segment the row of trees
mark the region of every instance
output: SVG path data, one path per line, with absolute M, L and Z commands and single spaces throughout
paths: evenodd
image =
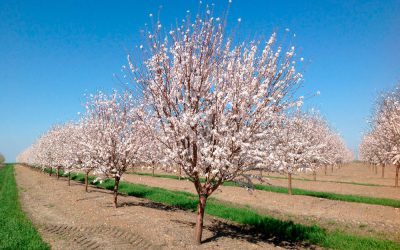
M 333 167 L 352 160 L 352 153 L 346 147 L 339 135 L 330 129 L 326 121 L 317 114 L 313 113 L 294 113 L 296 114 L 281 118 L 276 127 L 271 131 L 270 142 L 268 153 L 271 161 L 269 163 L 273 168 L 269 170 L 284 172 L 288 174 L 288 186 L 289 194 L 292 194 L 292 183 L 291 185 L 292 174 L 296 172 L 312 172 L 314 181 L 316 180 L 317 170 L 322 167 L 326 169 L 329 165 Z
M 360 159 L 373 165 L 382 167 L 382 178 L 384 175 L 384 170 L 386 166 L 394 164 L 396 169 L 395 184 L 396 188 L 400 185 L 398 183 L 400 167 L 400 90 L 398 85 L 395 89 L 383 94 L 377 103 L 376 108 L 370 123 L 370 130 L 363 138 L 359 148 L 359 157 Z
M 314 114 L 305 114 L 300 111 L 303 99 L 295 94 L 302 81 L 302 75 L 296 71 L 297 59 L 294 47 L 286 49 L 277 43 L 275 32 L 265 43 L 258 41 L 234 45 L 232 37 L 225 35 L 225 21 L 213 16 L 207 8 L 204 15 L 196 15 L 194 21 L 190 21 L 190 16 L 174 29 L 167 31 L 163 30 L 161 23 L 156 21 L 154 31 L 146 31 L 147 47 L 140 46 L 143 58 L 128 56 L 127 76 L 130 80 L 127 93 L 106 95 L 99 93 L 89 98 L 86 107 L 86 112 L 79 121 L 55 127 L 45 134 L 33 145 L 19 156 L 18 161 L 41 167 L 62 168 L 67 172 L 78 171 L 115 179 L 114 203 L 117 207 L 118 183 L 128 167 L 143 164 L 153 164 L 165 169 L 179 169 L 193 182 L 199 198 L 196 228 L 196 242 L 201 243 L 204 211 L 208 197 L 226 181 L 237 181 L 251 188 L 253 178 L 263 178 L 258 173 L 276 171 L 288 173 L 290 183 L 292 174 L 297 171 L 308 170 L 316 171 L 317 167 L 340 163 L 351 157 L 340 137 L 331 130 L 322 118 Z
M 288 177 L 289 194 L 292 193 L 291 175 L 301 171 L 312 171 L 315 179 L 318 168 L 330 165 L 336 165 L 352 159 L 351 153 L 347 150 L 339 136 L 332 131 L 321 117 L 312 113 L 302 113 L 298 111 L 292 114 L 274 114 L 264 132 L 266 136 L 259 140 L 254 140 L 257 146 L 241 143 L 254 151 L 250 156 L 246 155 L 253 166 L 245 162 L 240 165 L 236 162 L 227 161 L 225 156 L 209 160 L 209 170 L 198 165 L 198 169 L 191 169 L 180 162 L 182 153 L 172 158 L 170 147 L 160 142 L 160 133 L 153 118 L 148 116 L 143 120 L 145 116 L 142 109 L 135 105 L 131 96 L 127 93 L 120 95 L 116 92 L 111 95 L 100 93 L 91 97 L 86 104 L 86 112 L 81 119 L 77 122 L 54 127 L 42 136 L 29 148 L 19 155 L 17 161 L 43 169 L 48 168 L 50 176 L 55 168 L 58 176 L 61 168 L 69 177 L 71 172 L 85 172 L 85 188 L 88 192 L 88 177 L 90 173 L 100 178 L 111 178 L 115 179 L 114 194 L 114 204 L 117 208 L 118 187 L 121 178 L 128 168 L 137 166 L 154 164 L 166 170 L 177 168 L 183 171 L 194 184 L 199 195 L 199 214 L 198 223 L 202 228 L 202 223 L 205 206 L 208 197 L 225 181 L 237 181 L 250 188 L 253 178 L 262 179 L 263 172 L 274 172 L 287 173 Z M 204 154 L 200 150 L 199 158 L 203 161 Z M 211 184 L 212 191 L 208 191 L 207 183 Z M 205 182 L 201 183 L 199 178 L 205 178 Z M 228 163 L 221 164 L 222 159 Z M 166 157 L 172 160 L 167 161 Z M 256 175 L 260 171 L 261 175 Z

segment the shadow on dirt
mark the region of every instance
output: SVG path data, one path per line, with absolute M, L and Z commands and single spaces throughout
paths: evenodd
M 161 203 L 153 202 L 122 202 L 118 205 L 121 207 L 128 206 L 139 206 L 154 209 L 165 211 L 186 211 L 175 207 L 166 205 Z

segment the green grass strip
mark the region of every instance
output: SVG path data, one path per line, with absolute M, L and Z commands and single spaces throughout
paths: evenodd
M 400 250 L 400 245 L 391 241 L 346 234 L 340 231 L 329 232 L 316 225 L 310 226 L 295 223 L 292 221 L 284 221 L 269 216 L 261 215 L 251 208 L 241 207 L 225 203 L 209 197 L 205 212 L 210 215 L 236 222 L 240 224 L 249 226 L 254 230 L 262 234 L 264 239 L 272 239 L 277 245 L 279 242 L 286 241 L 296 243 L 307 243 L 327 248 L 334 249 L 395 249 Z M 198 200 L 197 195 L 182 191 L 173 191 L 166 189 L 131 183 L 121 182 L 119 189 L 120 193 L 141 198 L 179 208 L 185 210 L 196 211 Z M 89 179 L 96 187 L 111 190 L 113 190 L 114 184 L 114 180 L 108 179 L 101 183 L 93 183 L 94 177 L 90 176 Z M 84 174 L 73 174 L 70 178 L 84 183 Z
M 0 249 L 50 249 L 50 247 L 43 241 L 38 233 L 35 229 L 30 221 L 24 213 L 21 208 L 18 197 L 18 192 L 14 174 L 14 169 L 12 164 L 6 164 L 5 167 L 0 168 Z
M 364 196 L 355 195 L 347 194 L 342 194 L 327 192 L 315 191 L 296 188 L 292 188 L 293 195 L 301 195 L 327 199 L 332 200 L 336 200 L 350 202 L 369 204 L 376 205 L 389 206 L 391 207 L 400 208 L 400 200 L 391 199 L 387 198 L 380 198 Z M 254 184 L 254 189 L 259 190 L 284 194 L 288 194 L 288 188 L 284 187 L 258 184 Z M 178 181 L 178 177 L 174 175 L 159 174 L 155 174 L 154 177 L 174 179 Z M 239 186 L 236 182 L 226 182 L 222 185 L 227 186 Z M 148 176 L 153 176 L 149 173 L 133 173 L 137 175 Z M 181 180 L 185 180 L 185 178 L 181 178 Z

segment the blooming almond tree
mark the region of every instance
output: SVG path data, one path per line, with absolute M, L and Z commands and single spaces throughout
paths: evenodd
M 87 135 L 84 143 L 88 144 L 86 155 L 83 159 L 83 165 L 95 167 L 94 174 L 103 174 L 114 179 L 114 204 L 117 208 L 117 200 L 119 184 L 121 177 L 125 171 L 135 163 L 143 160 L 139 153 L 145 150 L 143 149 L 146 144 L 146 135 L 140 132 L 140 124 L 138 126 L 136 110 L 134 104 L 130 95 L 126 93 L 121 95 L 115 92 L 109 96 L 100 92 L 87 101 L 86 108 L 86 114 L 82 121 L 84 130 Z
M 58 167 L 59 151 L 58 140 L 57 136 L 60 128 L 59 126 L 55 126 L 46 133 L 39 138 L 35 147 L 36 154 L 35 161 L 37 165 L 41 166 L 42 169 L 49 168 L 49 175 L 52 176 L 53 168 Z
M 5 157 L 0 153 L 0 166 L 2 166 L 3 165 L 5 161 Z
M 395 165 L 396 169 L 395 182 L 395 187 L 399 186 L 398 182 L 400 169 L 400 92 L 400 88 L 396 87 L 394 90 L 383 95 L 378 104 L 374 115 L 370 133 L 365 136 L 360 147 L 360 158 L 375 165 L 391 163 Z
M 288 193 L 292 195 L 292 175 L 297 172 L 302 171 L 312 170 L 315 172 L 317 167 L 327 163 L 326 154 L 328 142 L 327 141 L 330 131 L 325 121 L 314 114 L 304 114 L 300 112 L 296 112 L 294 115 L 282 117 L 277 129 L 272 137 L 274 142 L 273 151 L 269 157 L 269 161 L 272 157 L 273 161 L 272 164 L 276 165 L 277 170 L 288 174 Z
M 63 145 L 63 157 L 61 161 L 61 165 L 63 166 L 64 172 L 66 174 L 68 174 L 68 185 L 70 185 L 71 173 L 72 171 L 77 170 L 79 171 L 82 163 L 82 152 L 84 148 L 82 147 L 83 133 L 82 127 L 80 124 L 71 123 L 64 125 L 62 129 L 63 135 L 62 141 Z M 87 176 L 86 181 L 85 189 L 87 192 Z
M 376 131 L 377 141 L 379 145 L 377 149 L 381 151 L 377 156 L 380 163 L 384 165 L 388 163 L 387 158 L 390 158 L 390 163 L 394 164 L 396 168 L 395 181 L 395 187 L 399 186 L 400 158 L 400 94 L 400 90 L 398 86 L 394 91 L 388 94 L 385 98 L 381 106 L 379 114 L 376 119 Z M 382 155 L 382 151 L 387 151 L 386 155 Z
M 170 166 L 179 166 L 194 185 L 198 195 L 198 204 L 195 239 L 197 243 L 201 244 L 204 211 L 208 197 L 224 182 L 233 180 L 250 183 L 251 173 L 266 167 L 261 156 L 260 145 L 262 141 L 267 139 L 269 129 L 278 112 L 283 112 L 300 101 L 293 99 L 293 92 L 299 87 L 302 77 L 301 73 L 296 73 L 295 51 L 293 46 L 287 52 L 277 45 L 275 32 L 265 44 L 259 41 L 234 45 L 233 40 L 224 33 L 224 21 L 212 16 L 208 9 L 202 18 L 199 14 L 192 23 L 189 17 L 179 27 L 163 33 L 161 23 L 157 22 L 154 32 L 147 32 L 149 47 L 143 51 L 148 57 L 143 65 L 129 57 L 129 63 L 134 81 L 133 91 L 143 98 L 142 110 L 147 116 L 156 121 L 156 125 L 147 128 L 163 147 L 160 162 Z

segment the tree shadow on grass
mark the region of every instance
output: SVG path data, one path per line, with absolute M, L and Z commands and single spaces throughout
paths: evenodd
M 295 223 L 291 221 L 287 221 L 276 219 L 272 217 L 259 215 L 253 211 L 234 207 L 229 207 L 216 203 L 210 203 L 208 207 L 210 214 L 218 217 L 231 218 L 240 223 L 238 224 L 222 222 L 217 219 L 218 223 L 213 223 L 209 230 L 214 232 L 214 236 L 206 240 L 206 242 L 215 240 L 221 237 L 242 238 L 251 242 L 261 241 L 288 248 L 313 248 L 313 244 L 324 241 L 326 234 L 324 230 L 316 226 L 308 226 Z M 190 195 L 183 192 L 178 193 L 138 186 L 134 187 L 124 184 L 120 186 L 122 192 L 118 194 L 125 197 L 132 196 L 145 199 L 147 201 L 119 203 L 119 206 L 141 206 L 164 211 L 195 211 L 197 204 L 197 200 Z M 94 189 L 98 192 L 106 192 L 110 194 L 107 190 L 112 190 L 113 187 L 112 182 L 105 182 L 102 186 Z M 156 202 L 148 200 L 154 195 L 158 199 L 173 203 L 170 206 L 161 201 Z M 105 188 L 102 191 L 98 188 Z
M 316 249 L 316 247 L 308 243 L 302 242 L 296 242 L 286 241 L 277 237 L 266 234 L 259 231 L 253 227 L 249 226 L 236 225 L 219 220 L 213 219 L 211 221 L 211 225 L 206 226 L 203 228 L 209 231 L 214 235 L 203 240 L 202 243 L 206 243 L 216 241 L 220 238 L 227 238 L 245 241 L 255 244 L 262 242 L 273 245 L 282 247 L 286 249 Z M 187 222 L 179 220 L 171 220 L 176 223 L 185 225 L 194 228 L 196 223 L 191 222 Z
M 204 228 L 212 232 L 213 236 L 204 239 L 203 243 L 211 242 L 215 241 L 219 238 L 224 238 L 239 239 L 254 243 L 263 242 L 283 247 L 286 249 L 298 249 L 300 248 L 315 249 L 315 246 L 307 242 L 308 237 L 303 235 L 303 228 L 298 228 L 297 225 L 290 221 L 282 221 L 275 219 L 268 221 L 259 222 L 259 224 L 251 225 L 240 225 L 218 219 L 211 219 L 211 224 Z M 189 212 L 185 209 L 146 200 L 147 201 L 133 202 L 124 202 L 120 203 L 120 206 L 140 206 L 163 211 L 170 211 Z M 195 228 L 195 222 L 187 222 L 179 220 L 170 220 L 173 222 Z M 193 214 L 193 221 L 195 218 L 195 214 Z M 265 223 L 269 223 L 269 225 L 264 225 Z M 129 197 L 129 195 L 121 195 L 125 196 Z

